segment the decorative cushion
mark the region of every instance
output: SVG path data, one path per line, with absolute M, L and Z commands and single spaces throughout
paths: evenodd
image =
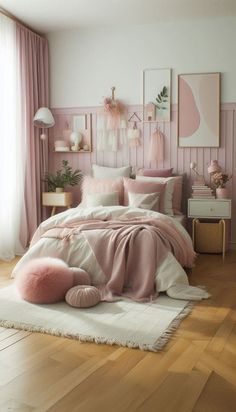
M 166 188 L 164 196 L 164 209 L 163 213 L 172 216 L 174 215 L 172 203 L 172 200 L 174 188 L 174 177 L 165 178 L 163 177 L 154 177 L 140 176 L 136 176 L 136 178 L 139 182 L 139 180 L 147 182 L 166 183 Z
M 168 177 L 172 176 L 173 167 L 168 169 L 139 169 L 137 175 L 139 175 L 151 177 Z
M 40 304 L 49 303 L 54 303 L 63 300 L 67 291 L 74 285 L 77 283 L 73 272 L 66 263 L 59 259 L 46 257 L 44 258 L 33 259 L 26 264 L 18 274 L 16 280 L 16 284 L 21 298 L 27 301 Z
M 118 168 L 109 167 L 101 166 L 94 164 L 92 166 L 92 170 L 93 176 L 94 178 L 105 179 L 115 179 L 119 177 L 130 177 L 132 169 L 132 167 L 131 166 L 127 166 Z
M 127 206 L 129 205 L 128 192 L 135 193 L 144 194 L 148 194 L 159 193 L 160 198 L 152 208 L 152 210 L 159 211 L 163 212 L 163 206 L 164 196 L 166 184 L 161 182 L 140 181 L 127 178 L 123 178 L 124 184 L 124 205 Z
M 89 285 L 91 284 L 91 280 L 89 274 L 84 270 L 80 268 L 74 267 L 70 267 L 70 270 L 72 270 L 74 275 L 74 282 L 73 286 L 78 285 Z
M 115 180 L 109 179 L 97 179 L 90 176 L 85 176 L 82 183 L 82 202 L 84 206 L 87 206 L 87 196 L 89 195 L 105 193 L 118 192 L 119 194 L 119 204 L 123 205 L 123 179 L 119 178 Z
M 47 257 L 42 257 L 37 259 L 33 259 L 28 262 L 17 275 L 16 280 L 16 286 L 22 299 L 32 303 L 54 303 L 65 299 L 66 292 L 75 285 L 88 283 L 90 283 L 90 279 L 88 273 L 79 268 L 69 268 L 67 264 L 60 259 Z
M 104 206 L 108 206 L 119 205 L 119 194 L 117 190 L 116 192 L 106 193 L 92 194 L 88 194 L 86 198 L 86 203 L 87 207 Z
M 99 290 L 95 287 L 93 286 L 89 286 L 83 285 L 81 286 L 76 286 L 67 291 L 65 299 L 68 304 L 74 307 L 81 308 L 86 308 L 94 306 L 100 302 L 101 298 Z
M 136 193 L 128 192 L 129 206 L 134 207 L 150 210 L 152 210 L 152 209 L 158 201 L 159 199 L 159 193 L 141 194 Z

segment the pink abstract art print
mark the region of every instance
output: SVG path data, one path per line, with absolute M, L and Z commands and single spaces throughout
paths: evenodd
M 178 141 L 179 147 L 219 147 L 219 137 L 220 127 L 219 123 L 220 113 L 220 73 L 201 73 L 199 74 L 182 74 L 178 76 Z

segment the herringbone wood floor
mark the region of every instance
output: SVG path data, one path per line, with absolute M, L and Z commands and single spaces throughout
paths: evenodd
M 163 351 L 159 353 L 152 353 L 112 346 L 83 343 L 63 338 L 8 329 L 0 328 L 0 412 L 12 411 L 89 412 L 104 411 L 125 412 L 232 412 L 236 412 L 236 256 L 236 252 L 231 252 L 224 263 L 219 255 L 202 255 L 198 258 L 196 267 L 189 276 L 191 284 L 205 285 L 212 295 L 211 299 L 196 304 L 191 315 L 186 318 Z M 9 264 L 0 262 L 0 288 L 10 284 L 10 273 L 15 261 Z

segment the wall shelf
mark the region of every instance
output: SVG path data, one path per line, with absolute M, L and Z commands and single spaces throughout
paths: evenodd
M 82 141 L 80 144 L 81 148 L 85 145 L 87 145 L 89 149 L 90 150 L 82 150 L 84 149 L 74 151 L 72 150 L 55 150 L 54 146 L 52 152 L 55 153 L 91 153 L 92 151 L 92 117 L 91 113 L 85 113 L 83 114 L 71 114 L 66 118 L 66 122 L 68 127 L 68 130 L 79 131 L 82 135 Z M 61 136 L 62 134 L 62 130 L 58 129 L 53 141 L 57 141 L 56 135 Z M 81 126 L 81 129 L 79 129 L 80 123 L 77 122 L 80 120 L 80 116 L 84 122 Z M 63 140 L 68 140 L 68 138 L 61 139 L 63 138 L 58 137 L 58 139 Z M 69 147 L 69 140 L 68 142 L 67 141 Z
M 61 153 L 69 153 L 67 154 L 76 153 L 90 153 L 93 151 L 89 150 L 85 150 L 73 151 L 72 150 L 68 151 L 59 151 L 53 150 L 53 153 L 58 153 L 56 154 Z

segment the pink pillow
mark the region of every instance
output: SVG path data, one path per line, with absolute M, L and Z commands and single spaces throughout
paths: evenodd
M 43 257 L 41 258 L 33 259 L 27 263 L 25 265 L 17 275 L 16 280 L 16 285 L 21 298 L 32 303 L 41 304 L 46 304 L 53 303 L 64 300 L 67 291 L 74 286 L 80 284 L 81 282 L 86 283 L 90 283 L 90 279 L 88 273 L 79 268 L 70 269 L 66 263 L 60 259 L 47 257 Z
M 96 287 L 92 286 L 88 286 L 82 285 L 84 286 L 76 286 L 67 291 L 65 299 L 68 304 L 74 307 L 82 308 L 86 308 L 94 306 L 100 302 L 101 298 L 99 290 Z
M 182 214 L 181 211 L 182 195 L 183 177 L 184 176 L 174 176 L 174 186 L 172 200 L 172 206 L 174 214 Z
M 137 174 L 140 175 L 151 177 L 168 177 L 172 176 L 173 167 L 168 169 L 140 169 Z
M 127 206 L 129 205 L 128 194 L 128 192 L 135 193 L 144 194 L 159 193 L 160 195 L 160 199 L 155 205 L 152 209 L 153 210 L 162 212 L 163 210 L 164 194 L 166 185 L 165 183 L 153 182 L 140 181 L 127 178 L 123 178 L 124 184 L 124 205 Z
M 97 179 L 90 176 L 85 176 L 82 183 L 82 202 L 86 204 L 86 196 L 89 195 L 97 194 L 114 192 L 118 192 L 119 194 L 119 204 L 122 205 L 123 203 L 123 179 L 121 178 L 110 180 L 112 179 Z

